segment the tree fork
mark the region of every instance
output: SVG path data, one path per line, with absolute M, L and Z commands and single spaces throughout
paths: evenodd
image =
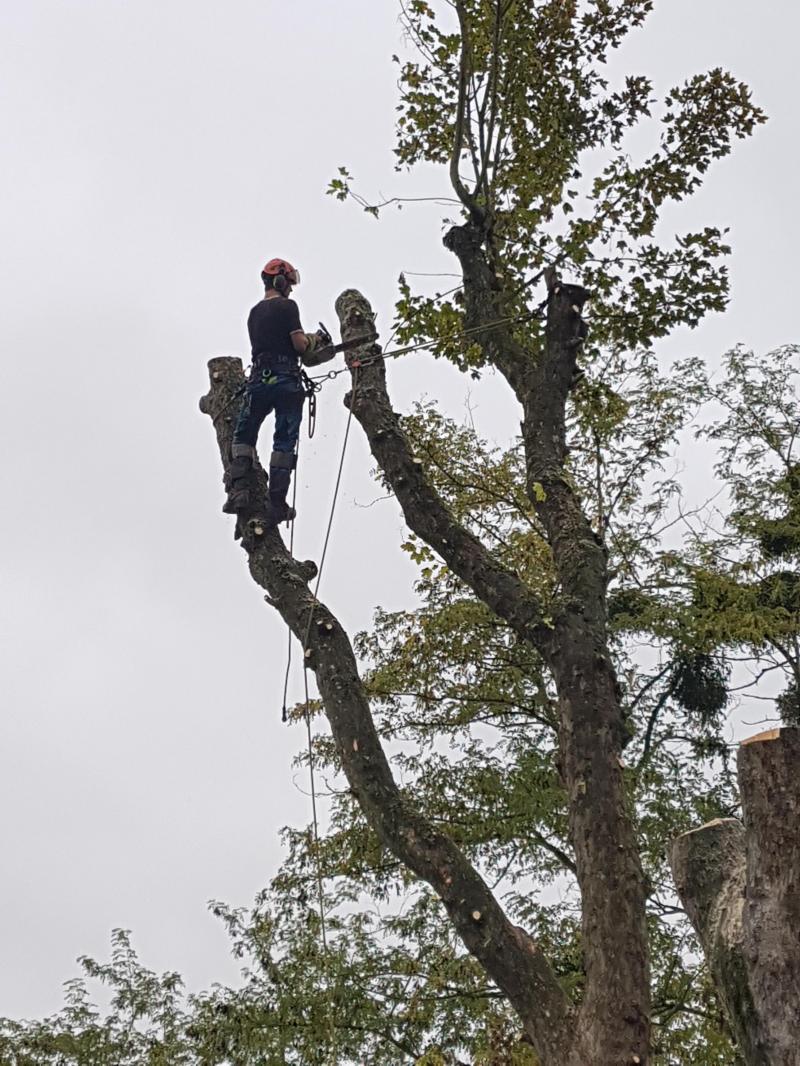
M 800 840 L 800 729 L 782 728 L 759 734 L 740 745 L 737 761 L 744 825 L 734 819 L 717 820 L 678 837 L 672 845 L 671 862 L 676 888 L 700 940 L 746 1066 L 796 1066 L 800 1059 Z

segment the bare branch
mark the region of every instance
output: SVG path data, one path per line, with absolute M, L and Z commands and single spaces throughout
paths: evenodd
M 459 170 L 461 155 L 465 143 L 469 88 L 471 73 L 469 35 L 466 13 L 462 2 L 455 0 L 461 33 L 459 83 L 452 152 L 449 170 L 451 185 L 475 224 L 482 225 L 486 214 L 479 206 L 476 200 L 463 183 Z

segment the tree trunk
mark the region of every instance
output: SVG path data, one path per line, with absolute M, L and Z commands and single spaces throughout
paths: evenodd
M 737 756 L 744 825 L 733 819 L 719 820 L 680 836 L 673 844 L 671 860 L 676 887 L 701 942 L 746 1066 L 798 1066 L 800 1062 L 800 729 L 786 728 L 762 733 L 743 743 Z

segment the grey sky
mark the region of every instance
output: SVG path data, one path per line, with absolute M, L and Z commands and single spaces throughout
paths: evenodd
M 429 206 L 388 214 L 380 223 L 323 195 L 339 163 L 347 163 L 366 195 L 442 192 L 442 179 L 431 172 L 407 180 L 393 173 L 392 145 L 396 70 L 389 57 L 401 47 L 395 0 L 283 3 L 272 0 L 61 0 L 0 5 L 0 119 L 6 151 L 0 178 L 2 309 L 0 635 L 3 711 L 0 727 L 0 958 L 0 1015 L 34 1015 L 54 1009 L 78 953 L 104 954 L 112 925 L 129 926 L 146 964 L 185 972 L 192 987 L 233 976 L 224 933 L 204 909 L 211 896 L 246 905 L 280 862 L 278 827 L 309 814 L 289 762 L 303 737 L 279 723 L 285 632 L 250 581 L 222 505 L 219 465 L 210 426 L 197 410 L 209 355 L 246 352 L 245 314 L 259 295 L 258 270 L 274 253 L 292 258 L 305 275 L 298 297 L 308 329 L 321 318 L 334 327 L 333 299 L 352 284 L 369 294 L 387 330 L 398 271 L 454 269 L 439 243 L 441 209 Z M 653 74 L 660 88 L 719 64 L 748 80 L 772 121 L 714 171 L 704 191 L 674 218 L 681 225 L 732 225 L 734 297 L 731 312 L 665 344 L 668 353 L 700 353 L 712 360 L 737 340 L 761 349 L 795 339 L 797 219 L 797 8 L 787 0 L 659 0 L 657 15 L 627 43 L 614 68 Z M 393 502 L 358 508 L 381 494 L 367 477 L 371 463 L 356 429 L 322 595 L 352 628 L 367 624 L 373 607 L 408 604 L 411 567 L 396 551 L 401 524 Z M 344 421 L 342 377 L 323 391 L 317 438 L 302 449 L 299 553 L 317 558 Z M 445 394 L 449 411 L 462 412 L 466 386 L 452 372 L 421 356 L 392 366 L 392 390 L 400 408 L 422 391 Z M 501 383 L 490 378 L 470 388 L 480 427 L 500 436 L 513 425 Z

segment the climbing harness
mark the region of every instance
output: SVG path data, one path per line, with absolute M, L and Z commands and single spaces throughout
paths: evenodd
M 309 439 L 313 439 L 316 427 L 317 407 L 316 393 L 320 391 L 323 380 L 336 375 L 332 374 L 310 377 L 302 365 L 298 363 L 297 372 L 308 403 L 308 431 Z M 373 334 L 356 337 L 334 345 L 332 336 L 322 322 L 319 322 L 319 333 L 322 347 L 332 349 L 333 354 L 348 351 L 375 340 L 377 335 Z M 215 425 L 230 408 L 245 392 L 248 382 L 246 381 L 235 391 L 213 419 Z M 262 380 L 266 383 L 272 383 L 265 375 L 269 372 L 265 369 L 262 373 Z

